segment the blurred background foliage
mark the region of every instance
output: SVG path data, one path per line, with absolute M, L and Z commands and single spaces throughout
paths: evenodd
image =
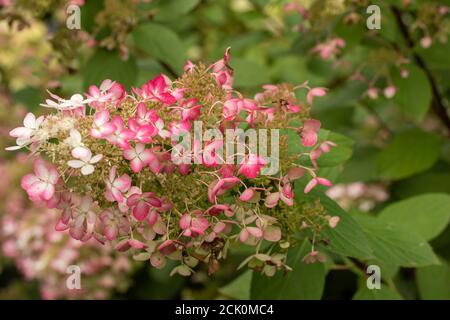
M 292 285 L 280 290 L 281 279 L 256 280 L 249 271 L 242 274 L 234 271 L 245 255 L 234 254 L 214 277 L 199 269 L 191 278 L 169 277 L 170 265 L 161 271 L 150 268 L 143 263 L 134 263 L 127 275 L 128 286 L 111 285 L 102 297 L 152 299 L 242 298 L 375 299 L 450 299 L 450 167 L 449 116 L 450 82 L 449 1 L 403 0 L 290 0 L 150 0 L 146 1 L 120 0 L 71 1 L 53 0 L 0 0 L 0 125 L 2 150 L 13 142 L 6 135 L 28 110 L 35 112 L 47 96 L 46 88 L 65 98 L 107 78 L 123 83 L 128 88 L 140 85 L 161 72 L 174 78 L 181 73 L 186 60 L 211 62 L 220 58 L 227 47 L 231 47 L 232 58 L 231 65 L 235 71 L 235 89 L 252 95 L 263 84 L 285 82 L 297 84 L 309 81 L 310 85 L 329 87 L 329 94 L 318 101 L 312 115 L 322 121 L 323 127 L 351 138 L 354 142 L 353 155 L 346 165 L 322 169 L 321 176 L 331 178 L 336 185 L 327 194 L 354 216 L 369 234 L 375 259 L 362 262 L 355 259 L 339 265 L 332 255 L 324 265 L 301 266 L 290 278 Z M 0 298 L 38 299 L 43 297 L 44 271 L 26 279 L 17 258 L 0 255 Z M 6 199 L 12 199 L 11 190 L 19 194 L 19 176 L 30 164 L 2 151 L 1 166 L 6 178 L 1 187 L 2 217 L 10 214 Z M 428 266 L 407 263 L 417 257 L 416 236 L 429 242 L 442 263 Z M 372 262 L 382 267 L 382 290 L 367 290 L 364 267 Z M 381 9 L 381 30 L 367 30 L 367 6 L 377 4 Z M 68 4 L 80 5 L 81 30 L 69 30 L 66 26 Z M 329 56 L 321 56 L 317 46 L 334 39 L 343 39 L 346 45 Z M 393 238 L 380 223 L 397 223 L 407 231 L 398 230 Z M 48 214 L 42 208 L 27 209 L 27 214 Z M 395 89 L 393 96 L 385 90 L 390 87 Z M 33 256 L 30 263 L 38 261 L 40 257 Z M 72 298 L 64 293 L 59 297 Z

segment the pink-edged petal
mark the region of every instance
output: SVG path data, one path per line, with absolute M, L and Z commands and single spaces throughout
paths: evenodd
M 137 157 L 137 153 L 136 153 L 135 149 L 131 148 L 130 149 L 124 150 L 123 153 L 124 158 L 128 160 L 132 160 L 136 158 Z
M 35 198 L 39 198 L 45 189 L 47 185 L 47 184 L 39 180 L 29 186 L 27 190 L 28 195 L 31 197 Z
M 57 169 L 54 167 L 50 167 L 49 170 L 48 182 L 52 184 L 56 184 L 57 183 L 59 179 L 59 175 Z
M 115 188 L 114 188 L 110 190 L 112 191 L 111 192 L 113 199 L 117 201 L 118 202 L 122 202 L 124 197 L 123 198 L 123 194 L 120 192 L 121 191 Z
M 147 164 L 155 158 L 157 158 L 156 157 L 151 150 L 146 150 L 139 154 L 139 158 L 146 164 Z
M 34 163 L 34 169 L 36 176 L 45 181 L 48 179 L 49 174 L 48 169 L 46 164 L 43 160 L 39 159 L 36 159 Z
M 115 187 L 123 192 L 124 192 L 130 188 L 131 184 L 131 179 L 126 173 L 119 178 L 115 179 L 113 186 Z
M 109 117 L 110 115 L 108 111 L 107 110 L 103 110 L 101 111 L 97 111 L 94 117 L 94 122 L 99 126 L 101 126 L 109 121 Z
M 130 166 L 133 172 L 137 173 L 141 171 L 142 170 L 144 166 L 144 162 L 138 158 L 136 158 L 132 160 L 131 159 Z
M 23 177 L 22 176 L 21 183 L 21 187 L 26 190 L 34 183 L 39 181 L 39 178 L 35 176 L 37 175 L 32 174 L 28 174 Z
M 49 200 L 53 197 L 55 190 L 54 186 L 51 184 L 46 184 L 44 190 L 41 192 L 40 197 L 44 200 Z
M 25 127 L 17 127 L 9 132 L 9 135 L 12 137 L 18 138 L 19 137 L 28 137 L 31 135 L 32 131 L 33 130 Z

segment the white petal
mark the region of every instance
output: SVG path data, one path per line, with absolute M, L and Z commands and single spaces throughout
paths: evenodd
M 47 99 L 46 103 L 41 103 L 40 106 L 48 108 L 54 108 L 54 106 L 50 105 L 50 103 L 48 102 L 52 101 Z
M 89 152 L 91 151 L 85 147 L 77 147 L 73 149 L 72 149 L 71 153 L 74 158 L 81 159 L 84 161 L 86 158 L 89 159 L 90 159 L 91 154 Z M 89 160 L 85 161 L 88 162 Z
M 115 82 L 109 79 L 105 79 L 101 84 L 99 89 L 101 90 L 99 91 L 103 91 L 103 92 L 108 90 L 113 86 Z
M 26 137 L 20 137 L 16 139 L 16 144 L 20 146 L 23 146 L 28 144 L 32 142 L 31 141 L 30 137 L 24 136 Z
M 83 103 L 84 98 L 83 97 L 81 94 L 76 94 L 72 95 L 70 99 L 72 102 L 79 103 L 79 104 Z
M 69 160 L 67 163 L 70 167 L 75 168 L 79 168 L 83 167 L 86 163 L 82 161 L 78 160 Z
M 72 140 L 75 145 L 79 145 L 80 144 L 82 139 L 79 131 L 75 129 L 71 129 L 70 132 L 70 136 Z
M 30 137 L 33 131 L 32 129 L 25 127 L 17 127 L 9 132 L 9 134 L 10 136 L 18 138 L 19 137 Z
M 35 127 L 36 119 L 33 113 L 30 112 L 29 114 L 28 112 L 24 119 L 23 123 L 26 128 L 34 129 Z
M 86 163 L 90 162 L 90 161 L 92 157 L 92 152 L 88 149 L 86 147 L 86 151 L 87 151 L 85 155 L 81 157 L 79 158 Z
M 88 164 L 84 165 L 81 169 L 81 173 L 84 175 L 89 175 L 93 173 L 95 168 L 94 167 L 94 166 L 90 164 Z
M 13 146 L 5 148 L 6 151 L 11 151 L 18 150 L 24 147 L 22 146 Z
M 164 123 L 162 119 L 160 119 L 156 121 L 155 124 L 156 128 L 159 130 L 163 129 L 164 125 Z
M 45 117 L 43 116 L 41 116 L 37 118 L 35 124 L 35 129 L 38 129 L 43 121 L 44 121 Z
M 103 155 L 101 154 L 97 154 L 99 155 L 96 155 L 90 159 L 92 160 L 88 161 L 92 164 L 94 164 L 100 161 L 103 157 Z
M 47 89 L 48 94 L 54 99 L 58 101 L 60 100 L 64 100 L 63 99 L 55 94 L 52 93 L 48 90 Z

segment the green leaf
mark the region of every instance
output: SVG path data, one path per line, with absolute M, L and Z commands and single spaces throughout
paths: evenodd
M 374 181 L 378 179 L 377 168 L 376 155 L 378 152 L 378 150 L 374 148 L 369 147 L 367 148 L 358 148 L 354 149 L 353 153 L 353 157 L 347 162 L 341 175 L 339 179 L 339 183 L 362 182 Z
M 409 66 L 409 75 L 407 78 L 403 78 L 397 70 L 394 74 L 392 78 L 394 86 L 398 89 L 396 95 L 394 96 L 394 100 L 398 105 L 402 111 L 418 121 L 422 121 L 428 111 L 431 104 L 432 94 L 431 86 L 424 71 L 415 66 Z
M 377 166 L 382 178 L 392 179 L 396 180 L 405 178 L 424 171 L 430 168 L 439 158 L 441 143 L 439 136 L 416 129 L 410 129 L 396 134 L 388 146 L 379 153 L 377 161 Z
M 166 0 L 162 1 L 156 2 L 157 6 L 157 12 L 155 18 L 156 21 L 170 21 L 175 20 L 179 18 L 188 13 L 197 6 L 200 0 Z
M 400 226 L 390 223 L 386 223 L 376 218 L 368 216 L 354 216 L 362 227 L 370 243 L 376 258 L 382 262 L 386 262 L 392 265 L 396 265 L 406 267 L 417 267 L 430 265 L 440 263 L 429 244 L 419 235 L 409 230 L 405 229 Z
M 186 59 L 185 54 L 185 48 L 183 44 L 176 33 L 170 29 L 162 25 L 154 23 L 146 23 L 136 27 L 133 32 L 133 36 L 137 47 L 141 49 L 155 58 L 169 65 L 178 71 L 181 71 Z
M 251 60 L 240 58 L 236 58 L 232 60 L 231 65 L 235 71 L 234 76 L 234 85 L 237 87 L 242 87 L 246 88 L 250 87 L 254 87 L 270 82 L 269 73 L 265 66 L 259 64 Z
M 450 300 L 450 265 L 446 262 L 442 262 L 442 264 L 438 266 L 431 266 L 417 269 L 416 278 L 418 288 L 421 299 L 428 300 Z
M 336 215 L 340 217 L 340 220 L 335 229 L 327 228 L 324 232 L 324 236 L 329 239 L 330 244 L 326 248 L 341 255 L 364 259 L 373 258 L 372 250 L 361 226 L 335 202 L 322 192 L 314 190 L 307 194 L 303 194 L 302 188 L 295 188 L 296 200 L 299 201 L 304 198 L 314 200 L 319 198 L 321 205 L 325 208 L 329 215 Z
M 420 235 L 427 241 L 432 239 L 439 235 L 446 227 L 450 221 L 450 195 L 444 194 L 426 194 L 407 199 L 393 204 L 384 209 L 379 215 L 379 219 L 384 222 L 398 224 Z
M 287 264 L 294 269 L 286 274 L 279 272 L 274 277 L 268 277 L 255 272 L 253 274 L 251 286 L 251 299 L 269 299 L 286 300 L 303 299 L 308 300 L 321 299 L 325 282 L 325 267 L 323 263 L 305 264 L 302 260 L 310 249 L 310 244 L 306 241 L 289 250 Z
M 137 77 L 138 70 L 135 58 L 131 55 L 127 61 L 121 60 L 117 52 L 102 50 L 97 50 L 95 53 L 85 65 L 83 75 L 84 77 L 83 86 L 86 90 L 91 85 L 95 85 L 99 86 L 103 80 L 110 79 L 119 82 L 128 88 L 135 84 Z
M 366 286 L 366 282 L 364 280 L 363 283 L 353 297 L 353 300 L 403 300 L 400 294 L 392 289 L 381 283 L 381 289 L 370 289 Z
M 434 69 L 450 69 L 450 62 L 448 58 L 448 52 L 450 52 L 450 42 L 446 40 L 446 43 L 440 43 L 439 41 L 435 41 L 435 43 L 429 48 L 423 48 L 419 45 L 416 49 L 418 54 L 420 54 L 425 60 L 428 66 Z
M 250 299 L 250 289 L 252 278 L 252 271 L 248 270 L 242 274 L 235 279 L 230 283 L 223 287 L 219 289 L 220 293 L 230 298 L 237 299 L 246 300 Z
M 28 110 L 34 112 L 39 108 L 39 104 L 42 102 L 43 98 L 41 92 L 37 89 L 30 86 L 21 89 L 15 92 L 14 91 L 13 97 L 16 102 L 22 103 L 26 106 Z

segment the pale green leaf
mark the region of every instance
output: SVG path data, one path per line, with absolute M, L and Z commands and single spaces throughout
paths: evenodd
M 379 153 L 377 161 L 379 171 L 383 179 L 384 178 L 397 180 L 405 178 L 424 171 L 430 168 L 438 159 L 440 153 L 441 139 L 437 136 L 433 134 L 424 132 L 417 129 L 410 129 L 396 134 L 390 144 Z
M 133 32 L 134 39 L 137 47 L 138 47 L 155 58 L 169 65 L 176 70 L 181 70 L 186 60 L 184 46 L 177 34 L 170 29 L 162 25 L 155 23 L 146 23 L 136 27 Z
M 402 226 L 420 235 L 426 240 L 431 240 L 441 233 L 446 227 L 450 221 L 450 195 L 444 194 L 426 194 L 414 197 L 392 204 L 386 208 L 380 213 L 379 217 L 382 221 L 394 223 Z
M 354 216 L 363 229 L 372 247 L 374 254 L 378 260 L 394 265 L 406 267 L 417 267 L 438 264 L 439 262 L 430 245 L 419 235 L 410 230 L 406 229 L 394 224 L 381 221 L 374 217 L 364 216 Z

